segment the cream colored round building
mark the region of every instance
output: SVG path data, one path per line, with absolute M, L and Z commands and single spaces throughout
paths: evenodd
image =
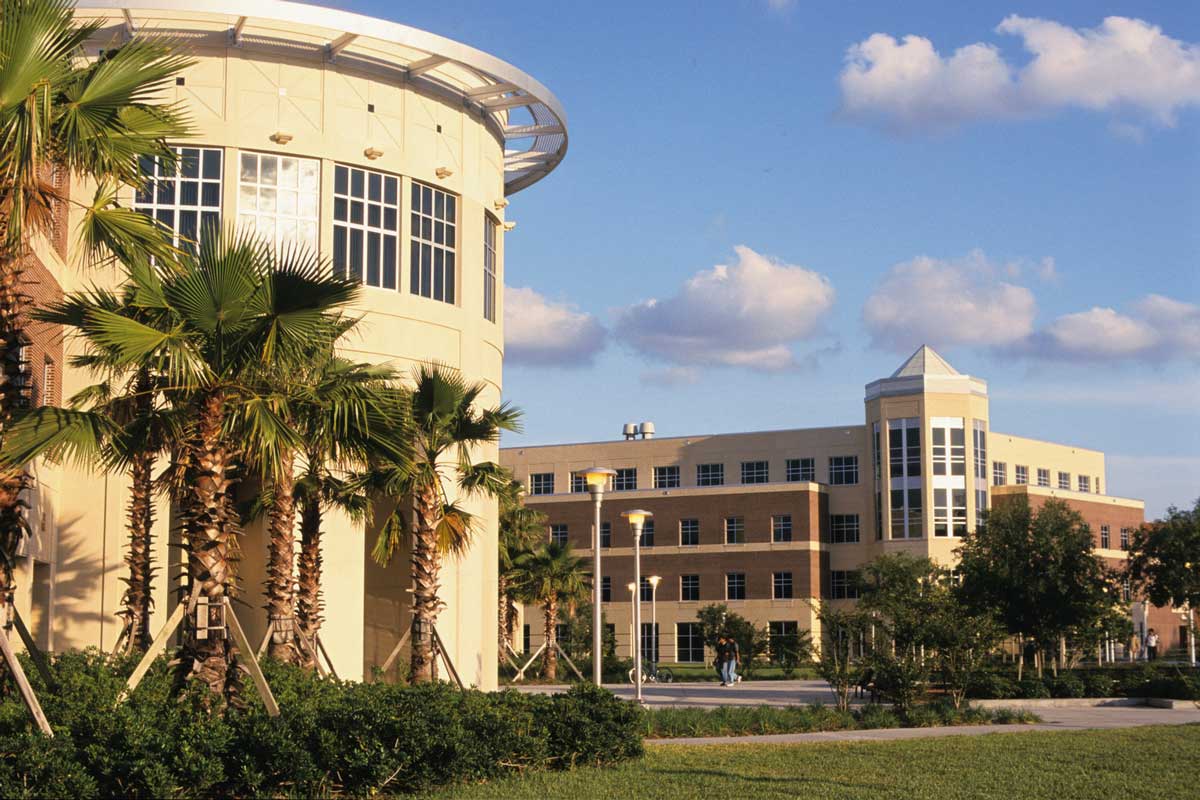
M 95 55 L 133 32 L 167 35 L 182 42 L 197 59 L 172 86 L 173 99 L 189 110 L 197 134 L 181 145 L 180 167 L 130 202 L 187 235 L 208 221 L 237 222 L 281 243 L 296 240 L 317 248 L 339 271 L 363 282 L 361 331 L 351 343 L 353 357 L 407 369 L 420 361 L 441 361 L 488 385 L 483 404 L 500 402 L 503 353 L 503 274 L 506 197 L 544 177 L 564 156 L 567 142 L 564 111 L 546 88 L 521 70 L 469 46 L 395 23 L 316 6 L 260 0 L 245 3 L 160 0 L 151 4 L 79 0 L 78 17 L 107 20 L 87 55 Z M 120 630 L 125 489 L 120 478 L 40 465 L 38 499 L 46 523 L 32 546 L 50 566 L 48 645 L 55 650 L 92 645 L 110 649 Z M 408 626 L 407 560 L 402 554 L 388 570 L 375 567 L 368 556 L 377 526 L 335 520 L 325 538 L 326 646 L 341 677 L 359 678 L 382 663 Z M 439 630 L 464 681 L 490 689 L 496 682 L 496 519 L 493 505 L 476 503 L 483 522 L 473 550 L 444 571 Z M 251 530 L 243 540 L 242 582 L 247 632 L 255 642 L 266 626 L 260 599 L 266 548 L 262 537 Z M 155 589 L 158 620 L 173 607 L 177 567 L 160 571 Z M 158 563 L 177 565 L 165 507 L 159 509 Z M 50 268 L 66 291 L 97 279 L 59 262 Z M 87 384 L 92 377 L 67 369 L 62 380 L 64 397 Z M 478 457 L 497 460 L 497 448 L 487 448 Z

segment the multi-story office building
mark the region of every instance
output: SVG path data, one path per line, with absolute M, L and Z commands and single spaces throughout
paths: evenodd
M 505 448 L 501 459 L 528 486 L 527 504 L 547 514 L 550 535 L 590 554 L 593 539 L 592 504 L 584 484 L 572 471 L 595 465 L 616 469 L 615 485 L 605 494 L 601 535 L 603 586 L 612 603 L 605 608 L 623 654 L 631 653 L 632 534 L 619 513 L 641 507 L 655 514 L 642 543 L 642 576 L 661 576 L 657 590 L 644 589 L 645 600 L 654 600 L 661 661 L 702 661 L 696 614 L 699 607 L 718 602 L 775 633 L 816 628 L 814 601 L 854 601 L 856 570 L 881 553 L 908 552 L 952 568 L 961 539 L 996 502 L 1023 495 L 1036 507 L 1050 497 L 1061 498 L 1083 515 L 1096 537 L 1097 554 L 1114 563 L 1124 561 L 1129 532 L 1143 522 L 1143 502 L 1107 494 L 1104 453 L 991 430 L 986 381 L 957 371 L 929 347 L 922 347 L 889 377 L 866 384 L 864 422 L 846 426 L 654 439 L 652 428 L 609 442 Z M 1169 646 L 1177 645 L 1182 617 L 1160 609 L 1150 619 Z M 643 640 L 649 648 L 654 640 L 651 623 L 644 621 Z M 540 641 L 539 625 L 531 626 L 534 646 Z M 1139 604 L 1135 604 L 1136 623 L 1144 623 Z
M 550 173 L 566 152 L 565 114 L 545 86 L 509 63 L 460 43 L 389 21 L 309 5 L 263 0 L 241 4 L 216 0 L 78 0 L 79 20 L 105 20 L 82 54 L 92 59 L 137 31 L 178 40 L 194 59 L 160 99 L 185 107 L 195 135 L 178 143 L 178 165 L 142 164 L 152 183 L 124 200 L 189 238 L 207 224 L 247 227 L 281 246 L 299 243 L 318 250 L 336 272 L 362 281 L 361 324 L 346 355 L 407 370 L 419 362 L 438 361 L 486 384 L 481 404 L 499 404 L 502 380 L 504 243 L 508 197 Z M 123 476 L 37 463 L 30 515 L 32 534 L 17 568 L 18 607 L 46 648 L 113 647 L 120 631 L 127 484 Z M 356 679 L 384 661 L 409 623 L 408 558 L 402 552 L 388 569 L 377 568 L 369 556 L 380 519 L 363 525 L 335 515 L 324 538 L 325 644 L 340 675 Z M 486 688 L 496 685 L 496 516 L 495 502 L 467 499 L 480 524 L 475 544 L 462 558 L 448 560 L 442 575 L 440 633 L 463 679 Z M 33 327 L 27 357 L 34 401 L 57 402 L 96 380 L 82 370 L 66 368 L 79 345 Z M 37 242 L 27 278 L 39 300 L 118 277 L 79 269 L 65 233 L 52 242 Z M 267 551 L 262 531 L 251 527 L 241 541 L 241 617 L 255 642 L 267 625 L 261 595 Z M 175 605 L 180 553 L 173 543 L 169 507 L 157 507 L 155 614 L 162 621 Z M 92 186 L 69 187 L 76 206 L 90 203 Z M 496 460 L 498 447 L 479 448 L 477 458 Z

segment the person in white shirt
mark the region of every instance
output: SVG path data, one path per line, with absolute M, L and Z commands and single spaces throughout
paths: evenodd
M 1159 637 L 1154 629 L 1150 629 L 1146 638 L 1147 656 L 1148 660 L 1152 661 L 1157 659 L 1158 655 Z

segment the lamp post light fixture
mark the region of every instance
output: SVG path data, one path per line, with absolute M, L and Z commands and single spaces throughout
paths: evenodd
M 602 682 L 603 639 L 602 634 L 602 582 L 601 559 L 601 507 L 604 493 L 610 481 L 615 477 L 616 473 L 613 469 L 593 466 L 582 470 L 577 470 L 574 474 L 583 478 L 592 497 L 594 510 L 593 557 L 593 682 L 599 687 Z
M 656 668 L 659 655 L 659 640 L 656 615 L 656 595 L 657 587 L 662 580 L 662 576 L 652 575 L 647 579 L 651 586 L 652 592 L 652 598 L 651 602 L 652 612 L 652 628 L 651 632 L 652 650 L 652 662 Z
M 634 624 L 632 608 L 637 599 L 636 594 L 638 590 L 637 584 L 630 582 L 627 586 L 631 594 L 631 607 L 630 630 L 631 652 L 631 658 L 638 644 L 638 639 L 634 632 Z
M 643 703 L 642 688 L 641 606 L 640 542 L 645 520 L 653 516 L 652 512 L 640 509 L 623 512 L 622 514 L 629 522 L 632 530 L 634 545 L 634 584 L 637 588 L 633 610 L 635 637 L 635 662 L 634 666 L 635 674 L 635 698 L 639 704 Z

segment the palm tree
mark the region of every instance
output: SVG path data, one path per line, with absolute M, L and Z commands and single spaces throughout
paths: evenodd
M 380 565 L 387 565 L 409 529 L 412 517 L 410 566 L 412 579 L 411 680 L 424 683 L 433 680 L 433 628 L 441 607 L 439 576 L 443 555 L 461 555 L 470 548 L 476 523 L 474 516 L 452 499 L 445 483 L 452 478 L 462 496 L 499 497 L 508 483 L 504 470 L 493 462 L 473 462 L 470 448 L 497 442 L 501 430 L 519 431 L 520 412 L 507 404 L 479 411 L 474 407 L 485 389 L 485 383 L 467 383 L 458 371 L 441 365 L 421 365 L 413 375 L 413 389 L 408 399 L 411 460 L 409 464 L 384 463 L 377 471 L 377 484 L 390 497 L 404 498 L 381 530 L 372 554 Z
M 188 422 L 176 451 L 172 492 L 183 527 L 190 583 L 213 626 L 223 622 L 225 602 L 233 583 L 231 558 L 239 523 L 232 496 L 239 462 L 267 465 L 274 475 L 284 453 L 303 446 L 298 434 L 279 414 L 278 385 L 320 341 L 330 347 L 341 331 L 342 307 L 357 297 L 358 284 L 332 277 L 319 258 L 298 250 L 277 256 L 270 247 L 246 234 L 236 236 L 213 230 L 203 232 L 197 251 L 181 253 L 177 263 L 130 268 L 127 286 L 139 305 L 131 315 L 97 305 L 82 315 L 83 335 L 103 351 L 103 361 L 116 369 L 148 368 L 170 386 L 163 394 Z M 237 692 L 238 683 L 230 668 L 237 654 L 224 636 L 198 635 L 199 629 L 188 631 L 180 661 L 182 676 L 200 680 L 219 698 Z M 63 303 L 87 304 L 88 296 L 70 295 Z
M 498 656 L 500 661 L 504 660 L 506 647 L 510 645 L 516 617 L 516 592 L 512 580 L 514 573 L 514 563 L 521 554 L 534 548 L 545 535 L 546 516 L 540 512 L 525 506 L 522 499 L 523 487 L 519 481 L 510 479 L 499 499 L 499 553 L 498 576 Z
M 572 607 L 580 600 L 585 598 L 591 584 L 591 575 L 585 558 L 575 556 L 568 544 L 547 543 L 518 557 L 514 566 L 514 579 L 520 595 L 527 601 L 541 604 L 544 612 L 544 624 L 545 648 L 543 658 L 543 678 L 553 682 L 557 677 L 557 630 L 560 604 L 565 603 Z
M 136 165 L 140 156 L 173 159 L 167 140 L 188 135 L 190 126 L 179 108 L 154 102 L 176 73 L 192 63 L 164 41 L 135 37 L 91 61 L 83 60 L 84 43 L 100 29 L 101 21 L 77 25 L 70 0 L 6 0 L 0 8 L 0 358 L 4 379 L 0 386 L 0 429 L 7 430 L 23 400 L 19 353 L 27 306 L 21 278 L 33 236 L 50 233 L 66 211 L 68 177 L 97 183 L 93 203 L 84 207 L 80 233 L 86 261 L 92 262 L 136 249 L 165 256 L 172 250 L 153 221 L 116 203 L 118 187 L 140 183 Z M 20 464 L 0 470 L 0 609 L 11 601 L 13 556 L 25 532 L 20 496 L 28 481 Z

